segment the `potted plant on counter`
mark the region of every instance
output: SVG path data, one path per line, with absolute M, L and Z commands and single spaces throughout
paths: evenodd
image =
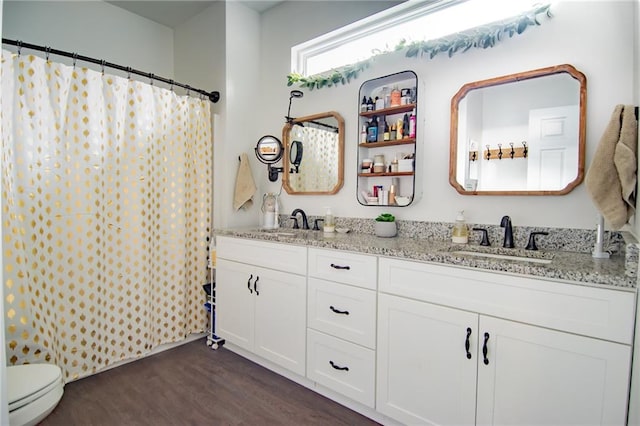
M 397 233 L 397 228 L 395 220 L 395 216 L 389 213 L 381 213 L 375 220 L 375 235 L 379 237 L 395 237 Z

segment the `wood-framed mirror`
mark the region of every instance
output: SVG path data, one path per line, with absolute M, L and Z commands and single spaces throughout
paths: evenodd
M 329 195 L 337 193 L 343 187 L 344 175 L 344 120 L 341 115 L 332 111 L 292 119 L 283 127 L 284 157 L 283 187 L 287 193 L 295 195 Z
M 586 77 L 572 65 L 563 64 L 465 84 L 451 100 L 449 183 L 462 195 L 565 195 L 584 180 L 586 116 Z

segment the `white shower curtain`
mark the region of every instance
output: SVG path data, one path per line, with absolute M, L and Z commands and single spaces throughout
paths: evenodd
M 211 224 L 212 184 L 212 140 L 209 101 L 179 96 L 173 92 L 147 84 L 78 67 L 49 62 L 41 58 L 2 51 L 1 97 L 3 174 L 2 209 L 5 312 L 7 359 L 12 364 L 51 362 L 62 366 L 66 381 L 85 376 L 118 361 L 144 355 L 158 345 L 183 339 L 190 333 L 202 331 L 206 325 L 203 285 L 207 280 L 206 243 Z

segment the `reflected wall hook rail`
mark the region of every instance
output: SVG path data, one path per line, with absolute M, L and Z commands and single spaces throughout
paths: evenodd
M 220 97 L 220 91 L 214 91 L 208 92 L 201 89 L 196 89 L 185 84 L 180 83 L 152 74 L 102 60 L 60 50 L 24 42 L 20 40 L 14 40 L 3 38 L 1 43 L 9 45 L 17 46 L 17 53 L 21 56 L 22 49 L 25 48 L 38 51 L 45 52 L 48 60 L 49 54 L 72 58 L 74 68 L 77 60 L 79 60 L 99 65 L 104 68 L 107 67 L 127 72 L 128 76 L 134 74 L 171 85 L 187 89 L 187 95 L 191 90 L 207 97 L 211 102 L 215 103 L 219 101 Z

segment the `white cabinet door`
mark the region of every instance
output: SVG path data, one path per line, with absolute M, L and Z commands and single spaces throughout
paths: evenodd
M 216 318 L 217 334 L 231 343 L 248 350 L 253 350 L 254 332 L 254 298 L 252 286 L 254 275 L 251 269 L 247 265 L 218 258 L 216 273 L 216 308 L 215 312 Z
M 478 315 L 463 311 L 384 294 L 379 294 L 378 310 L 377 411 L 406 424 L 437 425 L 471 425 L 475 423 L 475 413 L 478 330 Z M 471 331 L 469 338 L 469 359 L 466 351 L 467 330 Z
M 267 359 L 296 373 L 304 376 L 305 372 L 306 324 L 306 277 L 262 268 L 254 268 L 255 274 L 254 282 L 255 310 L 255 336 L 254 353 Z
M 596 424 L 623 425 L 626 421 L 627 398 L 631 351 L 629 346 L 489 317 L 480 316 L 480 326 L 481 340 L 479 344 L 478 379 L 477 425 L 592 425 Z M 483 361 L 484 333 L 488 333 L 487 350 L 487 364 Z

